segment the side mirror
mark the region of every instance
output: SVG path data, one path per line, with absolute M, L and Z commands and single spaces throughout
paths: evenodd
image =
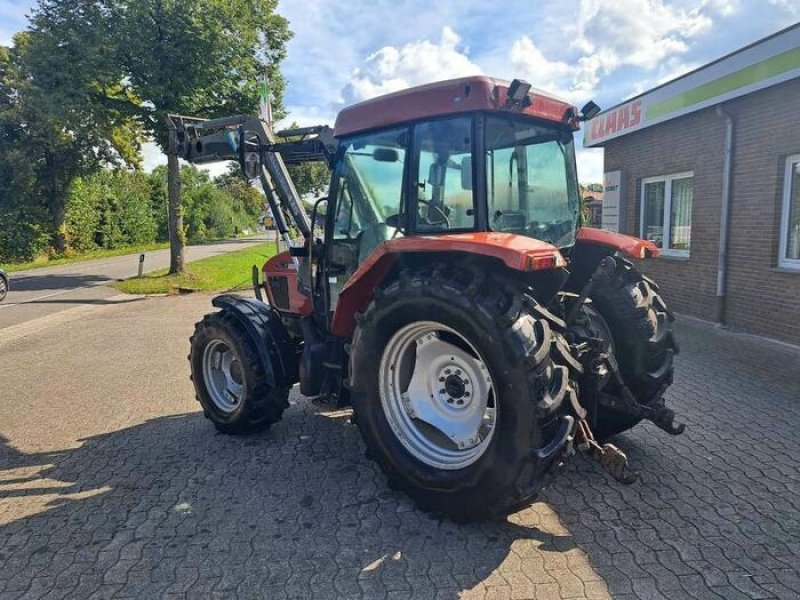
M 472 156 L 466 156 L 462 158 L 461 165 L 461 185 L 462 189 L 467 190 L 472 190 Z
M 245 175 L 248 179 L 255 179 L 259 177 L 260 161 L 260 157 L 258 153 L 254 152 L 249 152 L 245 154 L 245 158 L 243 168 Z
M 399 154 L 396 149 L 388 148 L 376 148 L 373 152 L 372 157 L 375 161 L 380 162 L 384 162 L 393 163 L 399 161 Z
M 429 172 L 428 181 L 431 185 L 439 187 L 444 185 L 446 166 L 447 165 L 435 163 L 430 166 Z

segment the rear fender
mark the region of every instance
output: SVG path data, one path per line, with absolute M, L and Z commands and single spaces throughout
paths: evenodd
M 658 256 L 659 250 L 657 246 L 651 242 L 630 236 L 592 228 L 584 227 L 579 230 L 575 244 L 569 251 L 569 267 L 570 276 L 566 284 L 567 291 L 579 293 L 604 258 L 613 255 L 621 255 L 626 259 L 642 259 L 653 256 Z
M 213 297 L 212 305 L 234 316 L 242 326 L 257 350 L 268 383 L 272 388 L 289 387 L 298 381 L 298 358 L 297 349 L 291 339 L 279 313 L 267 304 L 254 298 L 228 294 Z
M 366 309 L 373 296 L 374 292 L 403 256 L 415 255 L 432 256 L 436 254 L 462 254 L 467 258 L 471 256 L 483 256 L 501 261 L 510 270 L 525 273 L 558 269 L 566 266 L 566 261 L 558 249 L 551 244 L 525 236 L 508 233 L 478 232 L 470 233 L 417 236 L 393 239 L 378 246 L 361 265 L 344 287 L 339 297 L 330 330 L 335 336 L 350 337 L 355 329 L 355 315 Z
M 628 258 L 637 259 L 644 259 L 650 257 L 657 257 L 660 249 L 652 242 L 631 236 L 589 227 L 582 227 L 578 232 L 576 239 L 576 249 L 588 246 L 599 246 L 609 249 L 612 253 L 618 251 Z

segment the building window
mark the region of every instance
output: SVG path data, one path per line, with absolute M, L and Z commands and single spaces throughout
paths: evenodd
M 641 213 L 641 237 L 657 244 L 664 255 L 679 256 L 689 256 L 691 236 L 691 219 L 693 195 L 693 173 L 689 172 L 659 177 L 646 178 L 642 182 Z
M 786 163 L 783 196 L 779 259 L 779 266 L 800 270 L 800 155 L 788 156 Z

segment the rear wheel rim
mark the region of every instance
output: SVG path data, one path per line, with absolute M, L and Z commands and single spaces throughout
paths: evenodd
M 0 277 L 0 300 L 4 299 L 6 295 L 8 290 L 8 286 L 5 279 L 2 277 Z
M 462 469 L 478 460 L 486 451 L 493 437 L 497 420 L 497 406 L 492 378 L 486 363 L 472 343 L 452 328 L 437 322 L 423 321 L 406 325 L 393 335 L 384 349 L 379 366 L 379 392 L 382 408 L 393 433 L 414 458 L 432 467 L 449 470 Z
M 205 386 L 210 398 L 217 409 L 228 414 L 232 413 L 240 406 L 244 391 L 241 363 L 235 351 L 222 340 L 216 339 L 208 343 L 203 351 L 202 364 Z

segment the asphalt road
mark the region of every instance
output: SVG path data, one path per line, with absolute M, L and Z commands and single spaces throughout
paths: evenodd
M 0 306 L 0 329 L 42 317 L 81 305 L 103 305 L 120 292 L 104 284 L 132 277 L 138 273 L 139 253 L 57 266 L 42 268 L 10 274 L 11 290 L 6 299 Z M 242 240 L 233 240 L 204 245 L 190 246 L 186 248 L 186 261 L 192 261 L 241 249 L 266 241 L 264 236 Z M 145 256 L 144 271 L 148 272 L 169 267 L 169 249 L 148 251 Z

